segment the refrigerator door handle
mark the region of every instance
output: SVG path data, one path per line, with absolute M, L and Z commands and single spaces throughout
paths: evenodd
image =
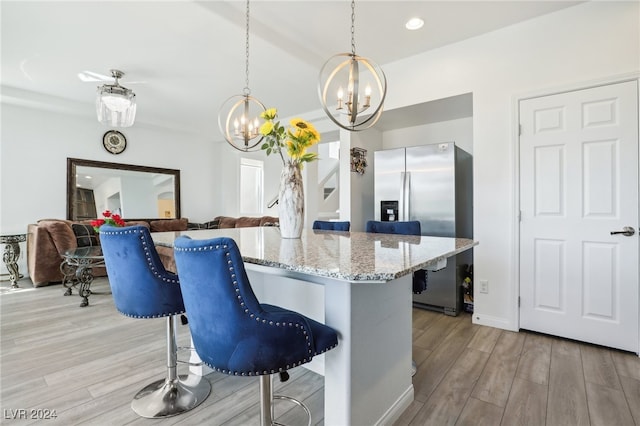
M 400 195 L 398 206 L 399 211 L 398 212 L 398 216 L 395 220 L 403 221 L 405 216 L 405 199 L 406 193 L 405 189 L 406 181 L 406 173 L 401 171 L 400 176 L 401 180 Z
M 411 192 L 411 172 L 406 172 L 405 175 L 404 191 L 405 193 L 405 211 L 404 220 L 406 221 L 410 220 L 411 206 L 411 200 L 410 196 Z

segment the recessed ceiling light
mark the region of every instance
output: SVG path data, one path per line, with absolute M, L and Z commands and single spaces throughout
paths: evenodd
M 424 25 L 424 21 L 421 19 L 417 17 L 409 19 L 405 25 L 406 28 L 410 30 L 415 30 L 419 29 Z

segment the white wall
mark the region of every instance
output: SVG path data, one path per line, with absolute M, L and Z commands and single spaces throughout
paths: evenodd
M 468 153 L 473 154 L 473 117 L 462 118 L 400 129 L 383 131 L 383 149 L 388 149 L 446 142 L 455 142 L 456 145 Z
M 473 322 L 510 329 L 518 328 L 518 311 L 515 303 L 518 287 L 515 251 L 517 225 L 515 221 L 516 200 L 515 123 L 514 99 L 519 95 L 544 90 L 550 91 L 584 82 L 638 72 L 640 65 L 639 6 L 637 2 L 588 2 L 558 12 L 410 58 L 384 67 L 390 85 L 385 109 L 393 109 L 471 92 L 473 97 L 474 213 L 474 234 L 480 244 L 474 251 L 474 281 L 488 280 L 490 292 L 486 295 L 476 292 Z
M 340 220 L 352 222 L 350 230 L 364 232 L 366 221 L 374 219 L 374 151 L 382 149 L 383 133 L 375 129 L 370 129 L 359 132 L 351 132 L 341 131 L 340 157 L 341 161 L 340 168 Z M 350 171 L 350 150 L 354 147 L 367 149 L 366 157 L 368 166 L 363 175 Z

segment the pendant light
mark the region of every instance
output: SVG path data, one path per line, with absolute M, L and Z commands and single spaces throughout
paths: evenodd
M 226 100 L 221 107 L 218 116 L 218 125 L 226 140 L 231 146 L 241 151 L 245 152 L 256 150 L 263 138 L 259 131 L 259 120 L 260 114 L 266 110 L 265 106 L 258 100 L 250 95 L 249 82 L 249 21 L 250 11 L 249 0 L 246 1 L 246 32 L 245 55 L 246 59 L 245 64 L 245 85 L 242 95 L 235 95 Z
M 320 72 L 318 87 L 318 93 L 323 109 L 330 119 L 340 127 L 350 131 L 358 131 L 367 129 L 373 126 L 381 116 L 387 89 L 385 74 L 379 66 L 370 60 L 356 54 L 355 43 L 355 0 L 351 0 L 351 53 L 342 53 L 332 56 L 323 66 Z
M 117 127 L 131 127 L 134 123 L 136 112 L 136 95 L 131 90 L 124 87 L 119 84 L 119 79 L 123 77 L 124 73 L 120 70 L 112 69 L 111 73 L 114 80 L 114 84 L 105 84 L 98 87 L 96 101 L 96 111 L 99 122 L 108 126 Z

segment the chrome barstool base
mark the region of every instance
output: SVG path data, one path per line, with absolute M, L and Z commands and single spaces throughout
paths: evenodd
M 282 395 L 274 395 L 272 400 L 282 400 L 287 401 L 294 404 L 298 406 L 304 410 L 307 416 L 308 421 L 307 426 L 311 426 L 311 413 L 309 409 L 305 404 L 298 400 L 294 398 Z M 288 426 L 278 422 L 274 419 L 272 419 L 272 425 L 277 426 Z
M 139 415 L 146 418 L 161 418 L 175 416 L 190 410 L 201 404 L 207 397 L 211 390 L 211 386 L 209 382 L 206 378 L 195 375 L 181 375 L 178 380 L 174 380 L 162 379 L 150 384 L 137 393 L 131 404 L 132 409 Z
M 273 395 L 273 384 L 270 374 L 260 376 L 260 406 L 261 410 L 260 425 L 263 426 L 287 426 L 281 423 L 280 423 L 275 420 L 275 409 L 274 400 L 284 400 L 297 405 L 305 411 L 308 420 L 307 425 L 311 426 L 312 422 L 311 412 L 305 404 L 294 398 L 282 395 Z

